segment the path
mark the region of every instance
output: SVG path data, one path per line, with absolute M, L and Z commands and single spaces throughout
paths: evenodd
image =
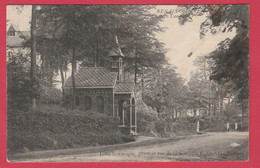
M 87 148 L 85 153 L 78 154 L 64 155 L 64 154 L 53 157 L 41 158 L 27 158 L 20 160 L 16 159 L 11 161 L 38 162 L 104 162 L 127 161 L 206 161 L 219 160 L 220 155 L 225 154 L 240 146 L 248 142 L 248 132 L 222 132 L 220 133 L 210 133 L 199 135 L 187 136 L 183 138 L 175 139 L 169 139 L 140 138 L 143 139 L 137 142 L 121 145 L 115 145 L 108 147 L 97 147 Z M 98 148 L 98 150 L 94 149 Z

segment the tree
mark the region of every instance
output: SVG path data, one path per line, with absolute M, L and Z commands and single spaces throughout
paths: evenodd
M 23 51 L 19 51 L 18 53 L 7 57 L 7 99 L 8 109 L 25 109 L 27 106 L 31 101 L 31 95 L 32 93 L 30 75 L 30 65 L 29 63 L 30 53 L 24 54 Z
M 144 91 L 143 101 L 148 105 L 156 109 L 159 117 L 163 112 L 164 114 L 162 115 L 172 118 L 177 118 L 177 113 L 180 113 L 179 114 L 184 111 L 186 103 L 187 95 L 187 89 L 184 84 L 184 80 L 177 74 L 175 68 L 170 65 L 166 65 L 161 68 L 155 69 L 157 68 L 152 68 L 146 69 L 146 71 L 143 78 L 144 80 L 144 86 L 143 93 Z
M 65 74 L 68 69 L 68 63 L 71 59 L 69 53 L 68 55 L 67 50 L 62 47 L 62 42 L 56 37 L 60 34 L 56 31 L 52 31 L 51 29 L 45 30 L 43 30 L 43 26 L 39 26 L 37 31 L 39 35 L 37 39 L 37 46 L 39 46 L 37 50 L 41 57 L 41 64 L 40 66 L 41 78 L 45 83 L 46 81 L 50 84 L 53 84 L 53 79 L 55 75 L 59 74 L 61 78 L 62 89 L 63 97 L 64 99 L 64 90 L 63 88 L 65 80 Z M 50 25 L 46 26 L 49 27 Z
M 185 116 L 186 114 L 187 102 L 188 94 L 188 90 L 185 84 L 183 83 L 185 83 L 184 79 L 179 76 L 176 72 L 174 67 L 165 67 L 162 72 L 164 74 L 162 75 L 163 81 L 163 92 L 162 92 L 165 102 L 164 100 L 165 112 L 166 116 L 172 115 L 174 117 L 172 118 L 177 118 L 179 116 Z
M 73 107 L 75 103 L 75 78 L 74 76 L 76 71 L 77 61 L 81 60 L 83 55 L 87 51 L 86 46 L 88 39 L 88 35 L 91 34 L 90 27 L 87 23 L 89 22 L 91 11 L 88 6 L 41 6 L 41 10 L 39 11 L 40 15 L 41 22 L 42 22 L 41 26 L 45 28 L 45 30 L 43 38 L 47 38 L 48 41 L 53 41 L 54 45 L 46 50 L 51 49 L 51 51 L 58 51 L 51 54 L 52 56 L 55 53 L 54 57 L 46 57 L 50 60 L 52 58 L 56 59 L 56 67 L 62 72 L 64 68 L 64 63 L 66 66 L 69 58 L 72 66 L 72 86 Z M 51 27 L 46 27 L 46 25 Z M 61 79 L 64 81 L 64 78 Z
M 68 57 L 72 65 L 72 80 L 73 86 L 75 86 L 74 77 L 76 62 L 79 61 L 82 66 L 106 66 L 109 62 L 107 56 L 114 44 L 114 36 L 118 35 L 122 50 L 126 57 L 125 60 L 127 63 L 126 71 L 132 72 L 133 68 L 136 79 L 142 67 L 154 67 L 166 62 L 164 53 L 165 53 L 164 45 L 155 38 L 155 33 L 164 30 L 159 26 L 159 22 L 162 21 L 162 17 L 150 13 L 151 6 L 118 6 L 111 6 L 42 6 L 39 12 L 39 20 L 41 20 L 41 24 L 39 24 L 39 30 L 43 30 L 42 35 L 43 42 L 47 43 L 47 47 L 40 49 L 48 61 L 45 62 L 53 62 L 61 60 L 61 65 L 65 64 Z M 55 55 L 50 53 L 50 51 L 56 54 Z M 139 26 L 141 22 L 143 26 Z M 137 54 L 140 56 L 137 58 Z M 65 56 L 66 54 L 70 57 Z
M 205 56 L 199 56 L 194 62 L 194 64 L 198 69 L 195 73 L 198 79 L 194 80 L 193 78 L 193 82 L 197 83 L 199 82 L 200 84 L 196 87 L 200 89 L 200 97 L 204 98 L 205 106 L 205 111 L 207 111 L 207 114 L 211 115 L 212 114 L 216 114 L 217 106 L 218 108 L 218 113 L 221 114 L 223 113 L 223 100 L 227 95 L 223 88 L 223 85 L 212 80 L 210 80 L 210 78 L 212 74 L 212 67 L 214 64 L 214 60 Z M 230 88 L 229 91 L 230 93 Z
M 127 62 L 125 70 L 135 74 L 135 82 L 137 77 L 142 71 L 142 67 L 154 67 L 166 62 L 165 57 L 165 50 L 163 44 L 155 38 L 155 33 L 165 30 L 158 25 L 162 21 L 162 17 L 150 13 L 152 6 L 112 6 L 94 6 L 95 9 L 92 14 L 93 19 L 91 36 L 88 45 L 91 49 L 87 51 L 89 56 L 97 55 L 99 58 L 93 58 L 94 62 L 99 61 L 96 63 L 92 63 L 92 65 L 101 66 L 106 65 L 108 61 L 107 56 L 109 52 L 113 46 L 114 40 L 114 35 L 117 34 L 122 51 L 126 57 L 123 59 Z M 83 66 L 89 65 L 88 59 L 87 61 L 83 61 Z
M 32 5 L 31 23 L 31 72 L 30 77 L 32 85 L 32 87 L 33 91 L 31 96 L 32 100 L 32 108 L 36 108 L 36 88 L 37 90 L 36 85 L 37 80 L 36 73 L 36 5 Z
M 205 15 L 207 16 L 205 21 L 201 25 L 201 38 L 203 38 L 209 31 L 214 34 L 224 32 L 236 31 L 236 36 L 232 39 L 227 39 L 221 42 L 216 50 L 209 54 L 208 58 L 213 60 L 214 64 L 212 64 L 212 72 L 210 76 L 210 79 L 215 81 L 222 85 L 222 90 L 223 94 L 227 93 L 231 90 L 238 93 L 235 97 L 238 97 L 240 101 L 241 106 L 245 114 L 245 107 L 248 107 L 249 85 L 248 81 L 249 77 L 249 5 L 197 5 L 199 6 L 191 5 L 186 6 L 179 6 L 180 15 L 179 19 L 181 24 L 183 24 L 188 21 L 192 21 L 193 17 Z

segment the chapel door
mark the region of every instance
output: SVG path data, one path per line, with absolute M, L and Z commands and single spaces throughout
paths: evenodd
M 123 122 L 123 106 L 124 100 L 120 100 L 119 103 L 119 107 L 118 108 L 120 109 L 118 109 L 120 120 L 121 125 L 125 124 Z
M 86 96 L 85 99 L 85 110 L 91 110 L 92 102 L 91 101 L 91 97 L 90 96 Z

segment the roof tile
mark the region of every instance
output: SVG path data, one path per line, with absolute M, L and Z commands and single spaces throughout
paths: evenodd
M 26 31 L 20 32 L 21 31 L 17 31 L 15 36 L 7 36 L 6 41 L 7 48 L 8 47 L 22 47 L 22 43 L 26 40 L 24 39 L 28 39 L 30 36 L 30 32 Z
M 115 88 L 115 92 L 117 93 L 124 92 L 132 92 L 134 85 L 134 83 L 130 82 L 119 82 L 121 83 L 117 83 Z
M 100 67 L 84 67 L 79 70 L 79 71 L 75 73 L 75 86 L 78 87 L 94 87 L 109 86 L 113 87 L 114 86 L 117 75 L 116 73 L 111 73 L 108 68 Z M 65 87 L 72 87 L 72 80 L 70 76 L 65 82 Z

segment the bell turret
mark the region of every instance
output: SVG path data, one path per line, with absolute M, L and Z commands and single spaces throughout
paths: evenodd
M 115 36 L 115 45 L 111 51 L 110 52 L 108 56 L 111 58 L 111 68 L 110 66 L 111 72 L 118 72 L 118 82 L 121 82 L 123 77 L 123 58 L 124 56 L 119 45 L 118 39 L 116 35 Z

